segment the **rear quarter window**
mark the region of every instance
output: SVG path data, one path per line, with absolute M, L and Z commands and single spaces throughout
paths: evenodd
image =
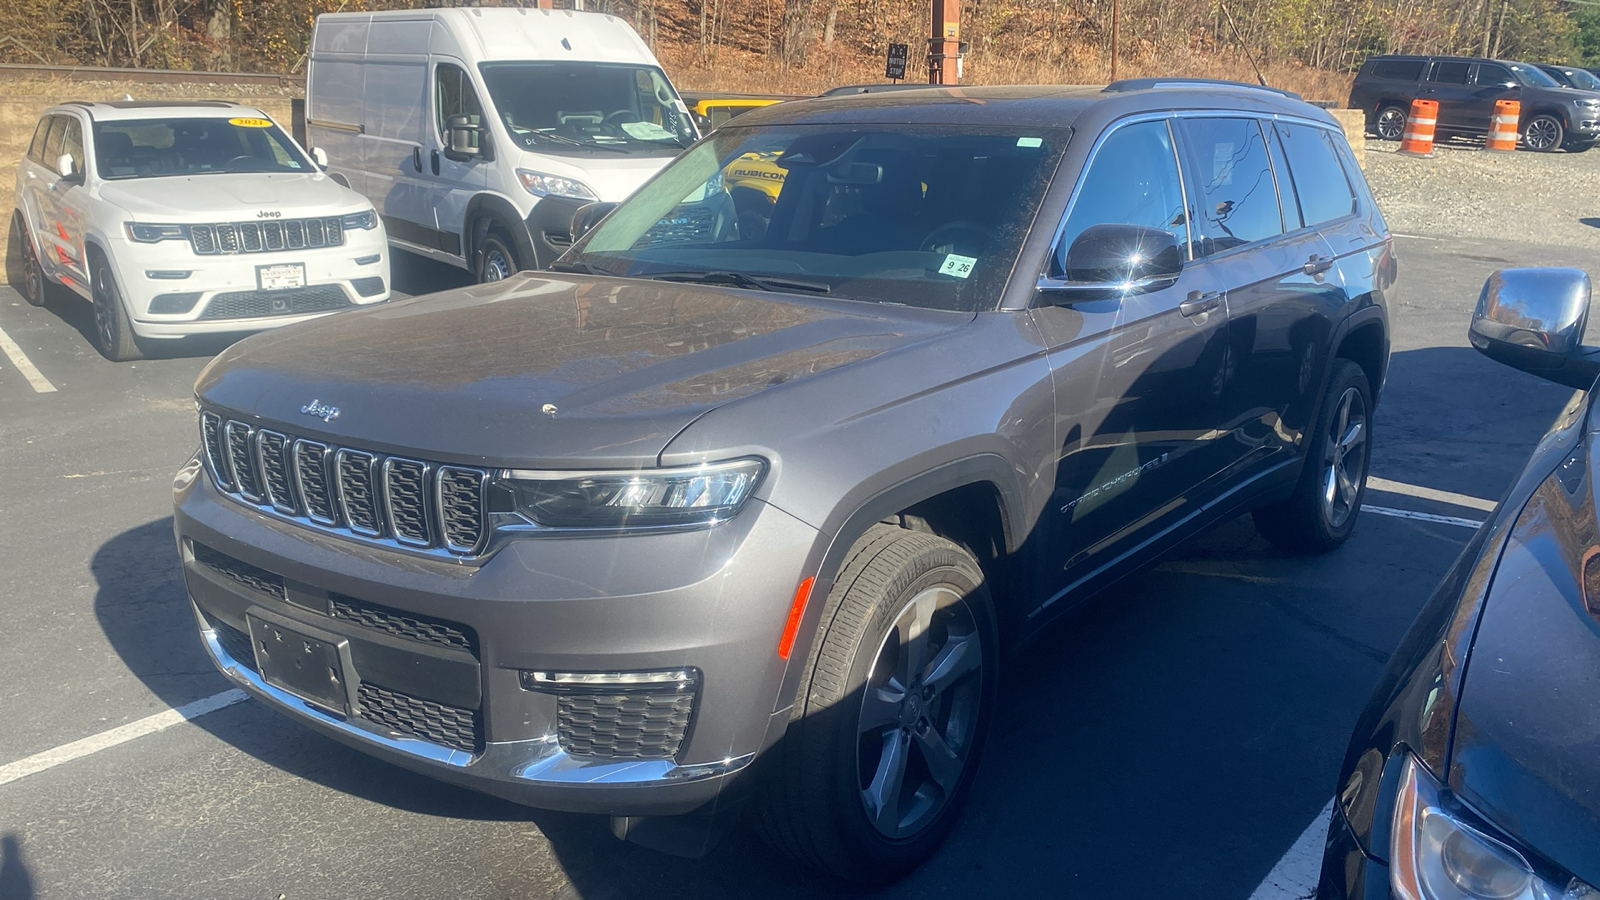
M 27 155 L 28 159 L 40 165 L 45 165 L 44 148 L 50 125 L 53 117 L 48 116 L 41 118 L 31 140 Z
M 1373 66 L 1371 73 L 1374 77 L 1392 80 L 1409 81 L 1414 82 L 1420 80 L 1424 62 L 1419 61 L 1387 61 L 1378 63 Z
M 1305 225 L 1317 225 L 1349 214 L 1354 210 L 1355 196 L 1339 160 L 1334 137 L 1328 130 L 1314 126 L 1280 121 L 1274 126 L 1281 138 L 1302 217 Z

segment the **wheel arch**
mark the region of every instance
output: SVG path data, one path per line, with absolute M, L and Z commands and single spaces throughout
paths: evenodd
M 484 193 L 475 196 L 469 201 L 464 218 L 463 241 L 463 258 L 472 272 L 476 273 L 479 247 L 491 228 L 498 226 L 507 234 L 517 255 L 519 269 L 539 268 L 537 254 L 522 217 L 510 201 L 500 195 Z
M 1389 352 L 1388 339 L 1384 322 L 1376 316 L 1365 316 L 1362 321 L 1351 324 L 1335 345 L 1334 357 L 1348 359 L 1361 367 L 1367 379 L 1374 406 L 1378 403 L 1386 376 Z

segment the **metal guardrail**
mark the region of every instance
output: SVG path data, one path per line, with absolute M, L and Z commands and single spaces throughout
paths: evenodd
M 0 64 L 0 79 L 50 77 L 79 81 L 129 81 L 147 83 L 182 83 L 257 84 L 278 87 L 304 87 L 304 76 L 261 73 L 217 72 L 185 70 L 8 64 Z

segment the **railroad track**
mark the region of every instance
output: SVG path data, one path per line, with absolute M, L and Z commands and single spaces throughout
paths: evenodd
M 304 76 L 263 73 L 212 72 L 207 71 L 77 66 L 56 66 L 9 64 L 0 64 L 0 80 L 11 78 L 61 78 L 78 81 L 126 81 L 146 83 L 183 83 L 256 84 L 277 87 L 304 87 Z

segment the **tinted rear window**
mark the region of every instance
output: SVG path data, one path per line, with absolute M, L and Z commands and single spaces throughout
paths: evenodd
M 1307 125 L 1278 122 L 1275 126 L 1283 142 L 1296 195 L 1305 225 L 1316 225 L 1349 214 L 1354 209 L 1354 196 L 1340 164 L 1331 133 L 1324 129 Z
M 1430 82 L 1449 84 L 1466 84 L 1471 66 L 1465 62 L 1455 62 L 1441 61 L 1435 63 L 1429 78 Z
M 1371 75 L 1381 78 L 1408 81 L 1418 81 L 1421 77 L 1423 66 L 1423 62 L 1419 60 L 1413 61 L 1397 61 L 1380 62 L 1374 65 Z
M 1201 256 L 1282 234 L 1283 230 L 1278 198 L 1265 144 L 1257 120 L 1249 118 L 1206 118 L 1185 120 L 1181 123 L 1193 154 L 1192 168 L 1200 198 Z

